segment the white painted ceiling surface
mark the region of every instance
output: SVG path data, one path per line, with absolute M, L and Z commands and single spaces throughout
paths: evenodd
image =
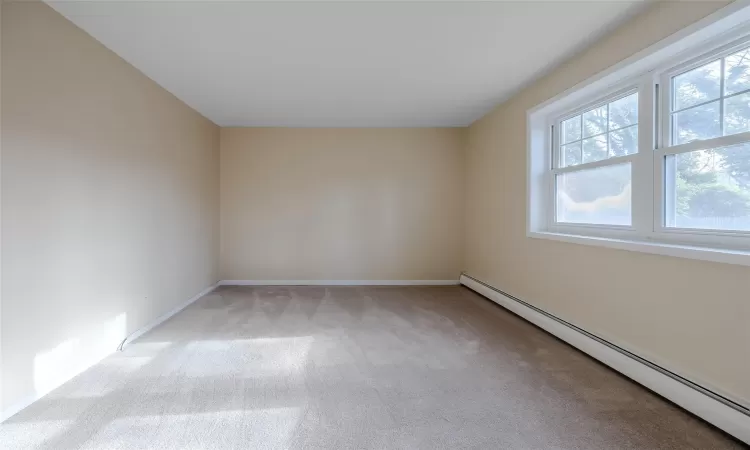
M 470 124 L 531 81 L 545 73 L 642 8 L 644 1 L 624 1 L 372 2 L 132 1 L 49 1 L 55 9 L 197 111 L 221 126 L 329 127 L 387 127 L 464 126 Z

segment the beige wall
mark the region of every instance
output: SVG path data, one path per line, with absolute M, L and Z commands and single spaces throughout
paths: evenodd
M 53 386 L 115 348 L 118 340 L 187 300 L 218 280 L 218 127 L 203 118 L 43 3 L 7 2 L 2 5 L 2 305 L 2 384 L 3 410 Z
M 473 125 L 469 130 L 467 158 L 466 235 L 466 269 L 468 273 L 497 287 L 691 378 L 750 404 L 750 395 L 750 268 L 533 239 L 525 237 L 526 147 L 526 111 L 531 108 L 721 7 L 723 2 L 661 2 L 550 75 L 535 83 Z
M 461 270 L 463 238 L 463 129 L 278 129 L 230 128 L 221 130 L 221 274 L 223 279 L 244 280 L 379 280 L 401 279 L 424 280 L 456 280 Z

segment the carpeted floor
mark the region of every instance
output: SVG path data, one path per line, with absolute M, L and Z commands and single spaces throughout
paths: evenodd
M 208 295 L 120 353 L 115 354 L 0 426 L 0 448 L 7 449 L 330 449 L 722 449 L 743 447 L 709 426 L 463 287 L 224 287 Z

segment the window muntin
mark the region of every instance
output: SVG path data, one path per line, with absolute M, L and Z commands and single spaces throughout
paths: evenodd
M 633 91 L 559 122 L 559 126 L 558 167 L 562 168 L 599 161 L 619 156 L 623 156 L 636 153 L 638 149 L 638 93 Z
M 672 145 L 677 145 L 750 131 L 750 48 L 746 48 L 703 64 L 671 78 L 671 107 L 669 112 L 671 119 L 671 129 L 670 140 Z

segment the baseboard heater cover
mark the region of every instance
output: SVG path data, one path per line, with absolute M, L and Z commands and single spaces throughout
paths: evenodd
M 750 410 L 707 389 L 681 377 L 634 354 L 531 305 L 464 273 L 460 279 L 460 283 L 553 335 L 559 338 L 615 370 L 746 443 L 750 444 Z
M 453 279 L 454 280 L 221 280 L 218 285 L 227 286 L 438 286 L 459 285 L 461 281 Z

